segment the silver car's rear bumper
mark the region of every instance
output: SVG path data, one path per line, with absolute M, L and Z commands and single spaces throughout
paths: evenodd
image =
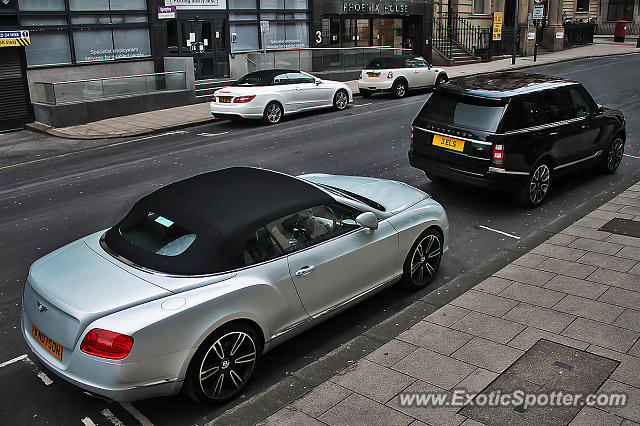
M 133 401 L 155 397 L 172 395 L 178 393 L 182 389 L 183 380 L 177 376 L 165 377 L 158 377 L 158 372 L 166 371 L 168 365 L 182 365 L 192 351 L 178 352 L 131 363 L 105 359 L 85 354 L 80 351 L 78 346 L 71 355 L 67 368 L 61 368 L 57 360 L 38 343 L 30 333 L 31 324 L 23 309 L 21 327 L 24 339 L 37 359 L 51 372 L 70 383 L 86 391 L 117 401 Z

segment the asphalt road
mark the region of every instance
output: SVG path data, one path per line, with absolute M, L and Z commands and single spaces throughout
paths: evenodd
M 92 424 L 113 424 L 116 418 L 128 425 L 147 419 L 155 424 L 202 424 L 235 404 L 216 408 L 199 406 L 180 396 L 150 400 L 123 406 L 86 396 L 60 379 L 43 371 L 27 359 L 5 363 L 29 352 L 19 330 L 20 294 L 30 263 L 50 251 L 87 234 L 108 227 L 124 215 L 135 200 L 162 185 L 206 171 L 233 165 L 259 166 L 293 174 L 318 172 L 379 177 L 404 181 L 427 192 L 446 207 L 451 225 L 450 252 L 444 257 L 437 281 L 423 292 L 411 293 L 395 286 L 267 353 L 243 400 L 263 390 L 299 368 L 316 359 L 453 278 L 517 243 L 518 239 L 533 235 L 539 228 L 599 194 L 613 192 L 640 167 L 640 83 L 637 77 L 640 55 L 572 61 L 533 69 L 538 72 L 571 78 L 582 82 L 600 104 L 620 108 L 627 117 L 628 138 L 624 160 L 617 174 L 605 177 L 588 169 L 555 181 L 550 200 L 541 208 L 526 212 L 512 202 L 510 194 L 484 191 L 458 185 L 432 183 L 420 171 L 410 167 L 407 160 L 410 123 L 428 95 L 422 92 L 397 101 L 386 97 L 360 98 L 344 112 L 323 112 L 292 117 L 277 126 L 265 127 L 257 124 L 221 122 L 106 148 L 92 149 L 63 157 L 0 170 L 0 416 L 0 424 Z M 511 237 L 478 227 L 482 226 L 508 233 Z

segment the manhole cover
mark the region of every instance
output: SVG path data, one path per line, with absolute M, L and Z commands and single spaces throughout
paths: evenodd
M 616 234 L 640 238 L 640 221 L 618 218 L 614 218 L 599 228 L 599 230 Z
M 481 392 L 485 395 L 512 395 L 517 391 L 527 394 L 538 395 L 544 394 L 551 398 L 554 393 L 587 395 L 595 393 L 617 367 L 619 362 L 547 340 L 541 339 L 513 364 Z M 488 425 L 502 424 L 568 424 L 582 408 L 581 404 L 568 406 L 559 404 L 536 405 L 516 404 L 497 406 L 475 404 L 464 407 L 458 413 Z

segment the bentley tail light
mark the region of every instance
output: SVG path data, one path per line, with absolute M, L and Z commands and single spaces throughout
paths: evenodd
M 387 79 L 392 79 L 393 77 L 393 72 L 391 71 L 389 71 L 387 75 Z
M 493 146 L 493 150 L 491 162 L 491 165 L 497 167 L 504 167 L 504 145 L 500 144 L 494 144 Z
M 133 338 L 130 336 L 102 329 L 92 329 L 85 337 L 81 345 L 81 350 L 85 353 L 108 359 L 124 359 L 130 352 L 133 345 Z
M 241 96 L 237 97 L 234 99 L 234 103 L 247 103 L 251 101 L 255 98 L 255 95 L 250 95 L 248 96 Z

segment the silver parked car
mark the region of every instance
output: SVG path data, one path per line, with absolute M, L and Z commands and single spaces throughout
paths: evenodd
M 133 400 L 178 393 L 181 389 L 201 402 L 217 402 L 232 399 L 245 388 L 262 353 L 400 278 L 408 287 L 422 288 L 432 280 L 447 249 L 448 221 L 444 208 L 425 193 L 403 183 L 371 178 L 317 174 L 295 177 L 263 169 L 234 167 L 195 176 L 164 187 L 139 200 L 125 217 L 111 229 L 84 237 L 39 259 L 31 266 L 23 296 L 22 330 L 27 343 L 39 359 L 56 374 L 83 389 L 116 400 Z

